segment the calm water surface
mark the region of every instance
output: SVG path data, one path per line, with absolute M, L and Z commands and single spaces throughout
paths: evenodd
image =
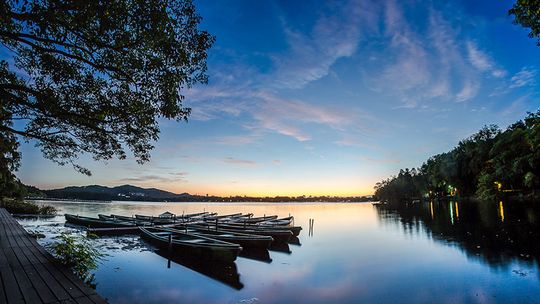
M 255 253 L 248 258 L 240 257 L 233 264 L 203 263 L 169 259 L 136 236 L 102 238 L 93 241 L 107 257 L 94 272 L 98 293 L 114 303 L 363 303 L 540 303 L 539 247 L 540 213 L 537 207 L 520 206 L 500 203 L 482 205 L 453 202 L 437 204 L 425 204 L 401 211 L 390 211 L 365 203 L 285 203 L 277 204 L 255 203 L 147 203 L 119 202 L 94 204 L 88 203 L 47 202 L 55 205 L 63 213 L 95 216 L 99 213 L 131 215 L 136 214 L 159 214 L 167 210 L 177 214 L 210 211 L 225 214 L 239 212 L 282 216 L 295 215 L 295 224 L 304 228 L 295 244 L 283 245 L 269 252 Z M 50 244 L 60 232 L 75 229 L 64 226 L 63 216 L 44 220 L 19 220 L 27 229 L 45 234 L 46 238 L 39 240 L 43 244 Z M 309 219 L 314 219 L 313 236 L 309 232 Z

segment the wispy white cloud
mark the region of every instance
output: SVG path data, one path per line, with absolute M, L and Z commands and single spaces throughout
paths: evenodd
M 172 172 L 174 173 L 162 174 L 142 174 L 140 173 L 130 177 L 120 179 L 119 182 L 123 182 L 147 184 L 166 183 L 170 183 L 187 182 L 187 172 Z
M 240 159 L 232 157 L 227 157 L 223 159 L 223 162 L 230 164 L 243 166 L 252 167 L 257 165 L 257 162 L 250 160 Z
M 301 126 L 305 124 L 314 124 L 323 125 L 338 131 L 343 131 L 349 126 L 356 123 L 359 118 L 355 113 L 355 110 L 323 106 L 298 100 L 281 98 L 267 92 L 259 92 L 257 95 L 262 101 L 259 108 L 255 109 L 252 114 L 260 127 L 267 129 L 273 130 L 281 134 L 291 136 L 300 141 L 305 141 L 310 139 L 311 137 Z
M 216 139 L 218 143 L 241 144 L 253 142 L 261 136 L 260 132 L 269 131 L 292 137 L 300 141 L 306 141 L 312 139 L 309 125 L 321 125 L 342 132 L 353 127 L 357 130 L 369 130 L 360 120 L 372 120 L 369 115 L 358 110 L 342 107 L 319 105 L 309 102 L 296 99 L 282 98 L 272 92 L 252 89 L 240 90 L 226 90 L 220 91 L 216 88 L 196 94 L 196 106 L 200 114 L 192 118 L 203 120 L 212 119 L 225 114 L 235 116 L 246 115 L 246 120 L 241 125 L 252 132 L 245 136 L 227 136 L 220 139 Z M 216 97 L 216 102 L 212 101 Z
M 263 136 L 259 133 L 257 132 L 253 132 L 248 134 L 242 135 L 229 135 L 221 136 L 210 139 L 210 141 L 212 141 L 218 144 L 225 145 L 230 145 L 232 146 L 249 144 L 253 143 L 259 140 Z
M 477 69 L 482 72 L 489 72 L 493 76 L 498 78 L 503 77 L 507 74 L 505 70 L 496 67 L 494 62 L 487 54 L 480 50 L 477 44 L 471 41 L 468 41 L 467 44 L 468 58 L 472 65 Z
M 350 1 L 345 5 L 341 5 L 337 8 L 329 8 L 327 14 L 320 17 L 310 33 L 303 33 L 284 22 L 284 31 L 290 50 L 284 54 L 272 56 L 277 68 L 270 78 L 279 86 L 291 88 L 300 88 L 311 82 L 319 79 L 329 74 L 332 65 L 341 58 L 349 57 L 355 53 L 361 37 L 361 30 L 375 26 L 376 19 L 372 9 L 365 1 Z
M 518 88 L 535 84 L 535 78 L 537 73 L 535 69 L 528 67 L 523 67 L 521 70 L 511 77 L 511 83 L 509 87 L 512 88 Z
M 456 98 L 457 101 L 460 102 L 466 101 L 471 99 L 476 96 L 479 89 L 479 85 L 476 83 L 472 81 L 465 83 L 461 90 L 457 93 Z
M 399 105 L 393 108 L 427 108 L 432 100 L 463 102 L 474 99 L 481 90 L 486 75 L 492 78 L 500 79 L 505 77 L 507 73 L 495 60 L 482 50 L 478 43 L 472 40 L 462 32 L 458 22 L 432 6 L 428 6 L 425 11 L 427 16 L 425 23 L 419 22 L 412 24 L 406 16 L 410 9 L 408 2 L 399 2 L 392 0 L 383 1 L 383 26 L 385 38 L 386 48 L 377 48 L 378 55 L 370 58 L 375 58 L 367 68 L 370 72 L 366 73 L 371 88 L 383 94 L 395 95 L 399 101 Z

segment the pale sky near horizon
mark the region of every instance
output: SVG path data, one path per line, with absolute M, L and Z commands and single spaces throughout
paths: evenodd
M 76 185 L 97 184 L 111 186 L 127 184 L 195 194 L 232 195 L 371 195 L 374 183 L 406 167 L 418 167 L 430 156 L 447 151 L 487 123 L 505 127 L 539 108 L 538 79 L 540 64 L 540 48 L 527 35 L 528 31 L 514 24 L 507 12 L 514 1 L 258 1 L 195 1 L 203 20 L 201 27 L 216 35 L 216 43 L 209 53 L 208 65 L 209 83 L 185 92 L 187 105 L 193 108 L 193 114 L 188 123 L 162 121 L 160 140 L 156 142 L 151 161 L 141 166 L 132 159 L 121 161 L 95 162 L 89 157 L 81 157 L 81 163 L 93 171 L 91 178 L 77 173 L 70 166 L 60 167 L 42 157 L 41 152 L 30 143 L 22 145 L 22 166 L 17 174 L 22 181 L 45 189 Z

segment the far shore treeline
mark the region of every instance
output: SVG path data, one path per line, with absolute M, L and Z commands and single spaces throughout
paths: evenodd
M 504 131 L 494 125 L 486 126 L 468 138 L 460 141 L 456 147 L 450 151 L 430 157 L 420 168 L 402 169 L 398 174 L 375 184 L 375 195 L 379 200 L 392 204 L 400 205 L 423 199 L 441 199 L 450 198 L 488 200 L 500 199 L 517 200 L 533 200 L 538 199 L 540 192 L 540 109 L 535 113 L 530 113 L 523 119 L 511 125 Z
M 367 202 L 373 200 L 372 196 L 354 196 L 350 197 L 330 196 L 276 196 L 272 197 L 268 196 L 263 197 L 249 196 L 227 196 L 201 195 L 185 193 L 178 194 L 154 188 L 143 188 L 131 185 L 125 185 L 113 187 L 109 187 L 96 185 L 88 186 L 72 186 L 59 189 L 46 190 L 42 190 L 32 187 L 34 191 L 28 192 L 27 199 L 48 200 L 85 201 L 137 201 L 160 202 Z

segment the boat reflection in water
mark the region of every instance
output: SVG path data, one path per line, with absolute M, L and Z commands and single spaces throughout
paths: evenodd
M 289 244 L 286 242 L 279 241 L 275 241 L 271 243 L 269 250 L 272 251 L 284 253 L 289 254 L 293 253 L 292 252 L 290 249 Z
M 271 263 L 272 261 L 269 251 L 267 249 L 257 248 L 245 248 L 240 252 L 239 257 L 258 261 L 267 263 Z
M 301 246 L 300 239 L 296 236 L 292 236 L 287 243 L 292 245 Z
M 171 267 L 170 263 L 173 262 L 188 268 L 220 282 L 238 290 L 242 289 L 245 286 L 240 281 L 240 276 L 235 262 L 228 262 L 216 260 L 205 260 L 198 257 L 186 255 L 179 255 L 178 253 L 170 252 L 165 249 L 155 249 L 154 252 L 167 260 L 167 268 Z
M 406 208 L 398 208 L 392 209 L 382 206 L 376 206 L 379 217 L 383 223 L 399 223 L 405 232 L 411 234 L 420 234 L 423 230 L 433 239 L 439 242 L 457 244 L 462 251 L 471 259 L 480 261 L 496 269 L 504 268 L 516 261 L 527 264 L 532 263 L 540 265 L 540 220 L 540 205 L 536 203 L 512 202 L 467 202 L 447 201 L 437 202 L 433 201 Z

